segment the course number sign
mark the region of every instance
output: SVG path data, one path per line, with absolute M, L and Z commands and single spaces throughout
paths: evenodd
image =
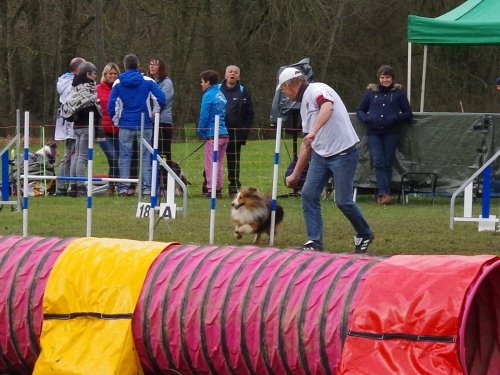
M 177 209 L 176 204 L 171 204 L 161 203 L 159 207 L 159 217 L 166 219 L 176 219 L 176 213 Z M 151 203 L 141 202 L 137 205 L 136 216 L 138 218 L 149 218 L 151 214 Z

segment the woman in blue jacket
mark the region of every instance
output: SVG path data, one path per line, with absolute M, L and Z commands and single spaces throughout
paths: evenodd
M 216 187 L 216 195 L 221 198 L 221 193 L 223 181 L 223 166 L 225 154 L 229 139 L 227 129 L 225 124 L 226 100 L 218 85 L 218 73 L 212 70 L 206 70 L 201 73 L 201 87 L 203 91 L 199 119 L 197 127 L 197 132 L 200 138 L 205 141 L 204 169 L 204 173 L 206 181 L 203 191 L 206 191 L 205 195 L 211 197 L 213 175 L 212 170 L 214 143 L 215 121 L 215 115 L 219 116 L 218 164 Z
M 392 204 L 392 199 L 390 192 L 390 186 L 392 178 L 392 168 L 395 158 L 396 149 L 399 143 L 402 126 L 410 122 L 413 116 L 410 105 L 401 85 L 394 83 L 395 76 L 392 67 L 383 64 L 378 70 L 377 75 L 379 84 L 369 84 L 366 93 L 357 109 L 357 117 L 367 126 L 368 144 L 377 182 L 377 188 L 376 199 L 378 204 Z

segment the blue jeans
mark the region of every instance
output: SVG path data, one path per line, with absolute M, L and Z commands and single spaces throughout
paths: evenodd
M 358 237 L 367 236 L 371 235 L 372 231 L 357 205 L 353 200 L 354 177 L 358 162 L 359 154 L 357 148 L 350 151 L 325 158 L 320 156 L 313 151 L 306 179 L 301 192 L 303 207 L 303 213 L 306 226 L 308 240 L 318 241 L 323 245 L 323 221 L 321 211 L 321 194 L 323 189 L 329 178 L 333 175 L 335 194 L 335 203 L 345 216 L 351 223 Z
M 390 134 L 372 135 L 368 135 L 368 144 L 372 162 L 372 164 L 375 170 L 375 174 L 377 182 L 377 196 L 390 194 L 390 187 L 392 179 L 392 175 L 393 163 L 394 163 L 396 150 L 400 139 L 400 133 L 388 133 Z
M 64 155 L 58 167 L 57 176 L 70 177 L 71 166 L 71 162 L 75 152 L 75 142 L 76 142 L 74 138 L 69 138 L 64 141 Z M 62 180 L 56 180 L 56 189 L 62 191 L 66 191 L 69 184 L 68 181 Z
M 75 147 L 74 151 L 75 153 L 71 161 L 70 174 L 71 177 L 86 177 L 88 170 L 88 155 L 89 135 L 89 131 L 88 127 L 86 128 L 74 128 L 75 140 Z M 71 182 L 72 185 L 77 185 L 79 189 L 85 190 L 85 181 L 78 181 L 76 182 Z
M 120 128 L 119 137 L 119 144 L 120 148 L 119 153 L 119 164 L 120 178 L 125 179 L 130 179 L 131 159 L 132 157 L 134 140 L 137 140 L 138 144 L 140 144 L 141 138 L 140 130 L 135 130 L 123 128 Z M 143 147 L 142 160 L 142 194 L 151 194 L 151 156 L 146 147 Z M 151 145 L 152 133 L 152 129 L 150 128 L 144 129 L 143 138 Z M 123 193 L 127 192 L 131 183 L 119 182 L 119 193 Z
M 103 140 L 98 141 L 99 144 L 107 159 L 109 168 L 109 172 L 108 173 L 109 177 L 118 178 L 119 176 L 118 160 L 119 158 L 119 140 L 117 136 L 113 137 L 106 136 Z

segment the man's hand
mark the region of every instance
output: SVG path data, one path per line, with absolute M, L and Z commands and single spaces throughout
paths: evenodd
M 300 180 L 300 175 L 298 174 L 293 173 L 287 177 L 286 178 L 285 180 L 286 186 L 291 188 L 296 187 L 298 183 Z
M 308 146 L 311 145 L 315 138 L 316 134 L 316 132 L 312 131 L 306 135 L 303 139 L 303 143 L 304 141 Z

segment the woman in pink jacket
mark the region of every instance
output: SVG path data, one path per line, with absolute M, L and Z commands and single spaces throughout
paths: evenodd
M 118 158 L 119 156 L 119 142 L 118 138 L 119 128 L 115 126 L 107 111 L 107 107 L 112 87 L 120 72 L 118 65 L 114 63 L 108 63 L 103 70 L 100 84 L 96 87 L 102 110 L 102 115 L 101 126 L 96 128 L 96 139 L 104 153 L 107 159 L 109 167 L 109 177 L 114 178 L 119 178 Z M 108 182 L 108 195 L 114 195 L 115 191 L 115 182 Z

